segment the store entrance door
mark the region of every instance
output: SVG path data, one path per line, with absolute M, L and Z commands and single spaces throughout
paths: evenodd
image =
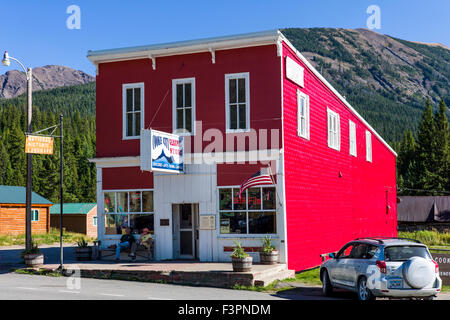
M 173 224 L 173 239 L 174 259 L 198 259 L 198 204 L 172 204 Z

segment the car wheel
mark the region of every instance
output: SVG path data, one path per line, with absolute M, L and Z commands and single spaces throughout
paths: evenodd
M 375 298 L 371 291 L 368 289 L 367 285 L 367 281 L 366 277 L 361 277 L 358 282 L 358 286 L 357 290 L 358 300 L 363 301 L 374 300 Z
M 435 300 L 438 298 L 435 296 L 431 296 L 423 298 L 423 300 Z
M 332 294 L 333 290 L 333 288 L 331 282 L 329 278 L 328 273 L 325 269 L 322 274 L 322 285 L 323 293 L 325 296 L 329 296 Z

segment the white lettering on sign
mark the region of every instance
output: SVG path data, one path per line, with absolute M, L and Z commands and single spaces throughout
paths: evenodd
M 288 57 L 286 57 L 286 77 L 290 80 L 302 87 L 304 87 L 304 68 L 302 67 L 292 59 Z

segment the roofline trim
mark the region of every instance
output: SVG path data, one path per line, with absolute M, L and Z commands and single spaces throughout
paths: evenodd
M 246 47 L 258 46 L 272 44 L 276 45 L 281 34 L 280 30 L 269 30 L 260 32 L 220 37 L 208 38 L 196 40 L 182 41 L 161 44 L 142 46 L 138 46 L 104 50 L 88 51 L 87 58 L 95 65 L 101 63 L 140 59 L 154 59 L 160 57 L 176 55 L 234 49 Z

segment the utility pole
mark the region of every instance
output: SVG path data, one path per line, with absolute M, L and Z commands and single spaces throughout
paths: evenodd
M 63 267 L 63 202 L 64 204 L 63 197 L 63 114 L 60 114 L 60 168 L 60 264 L 59 268 L 62 273 Z
M 31 219 L 32 193 L 32 154 L 27 152 L 27 170 L 26 195 L 26 250 L 30 250 L 32 246 L 32 242 Z M 28 67 L 27 76 L 27 134 L 32 134 L 32 69 Z

